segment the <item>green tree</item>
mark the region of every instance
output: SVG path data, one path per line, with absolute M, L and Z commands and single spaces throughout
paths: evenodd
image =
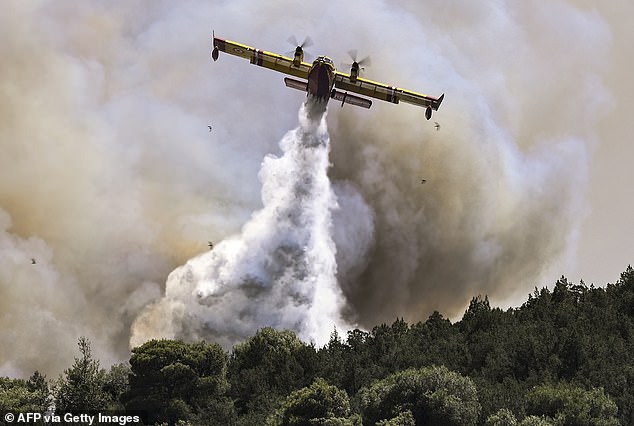
M 427 365 L 444 365 L 451 369 L 458 371 L 463 371 L 470 357 L 464 337 L 458 326 L 452 324 L 449 319 L 444 318 L 439 312 L 434 311 L 424 323 L 420 323 L 413 325 L 410 332 L 414 337 L 414 344 L 417 356 L 413 363 L 412 367 L 421 367 Z
M 526 401 L 526 413 L 530 415 L 544 416 L 554 424 L 559 425 L 590 426 L 607 426 L 618 425 L 616 404 L 607 396 L 602 388 L 598 388 L 587 391 L 585 389 L 568 384 L 559 384 L 555 385 L 544 385 L 536 387 L 527 394 Z
M 413 415 L 411 411 L 408 410 L 400 413 L 395 417 L 391 419 L 387 420 L 382 420 L 376 423 L 376 426 L 416 426 L 416 422 Z
M 487 417 L 485 424 L 487 426 L 517 426 L 518 422 L 512 411 L 508 409 L 504 408 L 499 410 L 497 412 Z
M 52 399 L 49 386 L 46 380 L 46 377 L 36 370 L 26 382 L 27 388 L 32 396 L 32 411 L 42 412 L 47 411 L 50 407 Z
M 410 410 L 417 424 L 452 425 L 476 425 L 481 408 L 477 398 L 477 391 L 472 381 L 468 378 L 449 370 L 445 367 L 432 366 L 420 369 L 410 369 L 397 373 L 375 382 L 369 387 L 360 390 L 361 412 L 364 423 L 373 424 L 382 420 L 390 420 Z
M 346 373 L 342 387 L 350 394 L 354 394 L 362 387 L 371 383 L 372 379 L 379 377 L 376 371 L 376 360 L 371 357 L 370 344 L 372 338 L 371 334 L 361 330 L 355 329 L 348 332 L 347 336 L 346 349 L 344 361 L 344 366 Z
M 554 426 L 554 423 L 544 417 L 533 416 L 526 416 L 520 423 L 509 409 L 500 409 L 498 412 L 489 416 L 486 421 L 485 426 Z
M 309 385 L 314 380 L 318 361 L 315 349 L 299 340 L 293 332 L 288 330 L 280 331 L 267 327 L 258 331 L 244 342 L 235 346 L 229 364 L 230 393 L 235 402 L 236 408 L 243 424 L 262 424 L 267 417 L 274 412 L 279 399 L 293 391 Z
M 360 424 L 360 418 L 351 415 L 349 399 L 345 391 L 327 383 L 324 379 L 318 378 L 309 386 L 293 392 L 283 400 L 281 407 L 274 416 L 270 418 L 268 424 L 272 426 L 291 426 L 330 425 L 352 426 Z
M 555 426 L 555 423 L 553 423 L 549 420 L 542 416 L 543 417 L 533 416 L 526 416 L 519 424 L 519 426 Z
M 374 327 L 372 331 L 372 337 L 370 340 L 370 356 L 378 366 L 377 370 L 380 378 L 387 375 L 413 366 L 417 355 L 416 346 L 412 341 L 412 335 L 408 324 L 401 318 L 395 321 L 391 326 L 384 324 Z
M 81 358 L 76 358 L 73 366 L 65 371 L 54 385 L 53 392 L 56 412 L 61 413 L 69 412 L 77 414 L 108 409 L 111 400 L 103 390 L 106 375 L 104 370 L 99 367 L 99 361 L 92 358 L 90 343 L 85 337 L 81 337 L 78 342 Z
M 180 420 L 189 421 L 195 424 L 227 424 L 233 420 L 233 411 L 231 402 L 225 395 L 227 388 L 226 371 L 227 355 L 219 345 L 201 342 L 192 344 L 171 340 L 151 340 L 140 346 L 133 349 L 130 363 L 129 390 L 122 395 L 122 401 L 126 409 L 144 411 L 148 413 L 150 423 L 165 422 L 172 424 Z
M 0 411 L 33 412 L 43 413 L 49 408 L 50 400 L 49 388 L 44 376 L 36 370 L 33 375 L 27 380 L 4 377 L 0 377 Z
M 319 373 L 322 377 L 326 378 L 328 382 L 340 387 L 344 387 L 344 384 L 348 371 L 345 364 L 347 357 L 348 347 L 340 338 L 336 327 L 331 334 L 328 343 L 318 350 L 319 368 Z
M 120 363 L 111 366 L 110 370 L 106 373 L 104 381 L 103 390 L 108 395 L 109 405 L 108 409 L 111 411 L 120 411 L 124 409 L 121 399 L 122 395 L 129 390 L 129 376 L 131 372 L 130 366 L 126 364 Z

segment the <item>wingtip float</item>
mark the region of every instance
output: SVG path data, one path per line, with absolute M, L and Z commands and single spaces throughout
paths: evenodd
M 304 62 L 303 45 L 298 45 L 295 49 L 293 58 L 265 51 L 235 42 L 215 37 L 214 33 L 211 56 L 214 61 L 218 59 L 220 51 L 249 60 L 253 64 L 296 77 L 302 80 L 286 77 L 284 81 L 287 87 L 303 91 L 312 96 L 325 101 L 332 99 L 340 101 L 342 106 L 346 103 L 366 108 L 371 108 L 372 100 L 366 98 L 373 98 L 396 104 L 403 102 L 419 106 L 425 108 L 425 116 L 428 121 L 432 117 L 432 111 L 438 110 L 444 98 L 444 93 L 438 98 L 377 82 L 359 77 L 359 62 L 352 63 L 350 74 L 337 71 L 333 61 L 328 56 L 319 56 L 311 63 Z M 357 96 L 348 92 L 363 95 Z

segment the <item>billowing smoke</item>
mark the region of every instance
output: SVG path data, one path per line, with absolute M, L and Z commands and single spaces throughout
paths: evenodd
M 530 292 L 551 265 L 566 264 L 574 255 L 576 234 L 584 213 L 588 158 L 595 142 L 598 113 L 611 103 L 611 92 L 602 85 L 613 53 L 608 25 L 597 11 L 580 9 L 563 0 L 548 3 L 412 1 L 317 2 L 189 1 L 75 2 L 36 0 L 4 3 L 0 19 L 0 325 L 0 374 L 29 375 L 35 368 L 54 376 L 72 363 L 78 336 L 87 336 L 103 365 L 129 358 L 129 345 L 154 337 L 215 337 L 227 345 L 259 326 L 291 327 L 308 340 L 321 341 L 334 327 L 369 326 L 398 317 L 423 321 L 435 309 L 455 319 L 474 295 L 487 293 L 494 301 Z M 295 131 L 302 94 L 285 88 L 280 75 L 224 54 L 216 64 L 209 59 L 211 29 L 218 35 L 281 54 L 293 48 L 284 42 L 290 34 L 313 37 L 312 54 L 329 54 L 339 66 L 350 48 L 373 57 L 365 77 L 447 98 L 429 123 L 420 108 L 375 102 L 370 111 L 332 105 L 326 121 L 301 119 Z M 307 137 L 320 143 L 299 150 Z
M 412 12 L 402 16 L 402 26 L 411 27 L 408 40 L 421 46 L 409 55 L 395 54 L 384 62 L 401 68 L 377 73 L 397 76 L 397 81 L 417 81 L 417 71 L 436 87 L 434 95 L 446 90 L 448 99 L 433 120 L 440 122 L 438 130 L 422 120 L 420 112 L 409 109 L 381 114 L 380 120 L 366 120 L 356 111 L 342 116 L 333 127 L 333 178 L 355 181 L 376 215 L 376 241 L 371 258 L 360 279 L 340 282 L 361 325 L 391 320 L 400 315 L 411 321 L 426 317 L 433 309 L 458 319 L 472 296 L 486 293 L 496 303 L 514 297 L 522 301 L 534 286 L 544 285 L 544 276 L 554 281 L 564 268 L 576 240 L 578 225 L 584 216 L 588 153 L 594 140 L 594 126 L 610 99 L 599 78 L 603 65 L 585 56 L 599 52 L 609 41 L 608 31 L 596 14 L 583 13 L 559 1 L 551 8 L 536 8 L 511 4 L 486 7 L 464 4 L 449 6 L 445 1 L 420 4 L 401 2 L 403 9 L 393 13 Z M 373 42 L 390 37 L 385 43 L 399 45 L 398 35 L 380 33 Z M 555 275 L 548 276 L 550 266 L 555 266 Z M 351 32 L 362 31 L 353 25 Z
M 227 348 L 253 334 L 264 325 L 295 330 L 306 340 L 324 344 L 335 326 L 344 331 L 349 328 L 341 318 L 343 296 L 337 282 L 336 248 L 332 236 L 331 211 L 337 207 L 337 202 L 327 174 L 330 147 L 325 118 L 326 103 L 310 97 L 300 109 L 300 127 L 286 134 L 280 143 L 282 157 L 266 156 L 260 172 L 263 207 L 245 224 L 240 234 L 223 240 L 208 252 L 193 258 L 170 274 L 167 281 L 165 297 L 145 311 L 134 324 L 131 343 L 135 345 L 143 343 L 149 336 L 195 340 L 205 339 L 219 342 Z M 362 231 L 361 235 L 372 235 L 371 227 Z

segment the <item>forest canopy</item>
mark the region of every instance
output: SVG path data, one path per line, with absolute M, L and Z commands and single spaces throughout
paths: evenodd
M 520 307 L 504 310 L 490 306 L 487 296 L 475 296 L 460 321 L 453 323 L 435 311 L 426 321 L 410 324 L 399 318 L 391 324 L 379 324 L 369 331 L 354 329 L 344 337 L 334 330 L 326 346 L 319 348 L 301 341 L 292 331 L 263 328 L 227 353 L 216 342 L 186 342 L 171 340 L 153 340 L 133 349 L 128 363 L 113 365 L 106 371 L 92 355 L 88 339 L 78 339 L 79 356 L 59 378 L 50 380 L 36 371 L 29 379 L 0 378 L 0 411 L 67 412 L 142 412 L 145 424 L 218 425 L 601 425 L 634 424 L 634 270 L 629 266 L 617 282 L 602 288 L 571 283 L 563 277 L 551 288 L 536 289 Z

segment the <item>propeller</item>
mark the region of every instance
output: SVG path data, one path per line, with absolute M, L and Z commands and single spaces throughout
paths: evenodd
M 366 56 L 366 57 L 362 59 L 357 61 L 357 57 L 358 53 L 356 49 L 354 49 L 347 52 L 353 62 L 351 63 L 344 63 L 343 66 L 348 68 L 352 68 L 353 67 L 355 63 L 359 66 L 359 70 L 365 71 L 365 67 L 369 67 L 371 64 L 371 60 L 370 56 Z
M 288 42 L 294 46 L 299 47 L 303 49 L 305 47 L 309 47 L 313 45 L 313 43 L 312 39 L 308 36 L 306 36 L 304 40 L 301 44 L 299 43 L 294 35 L 291 35 L 287 40 Z
M 295 53 L 297 48 L 301 49 L 303 53 L 306 60 L 310 60 L 313 56 L 308 52 L 304 51 L 304 47 L 309 47 L 313 45 L 312 39 L 307 35 L 304 40 L 300 45 L 294 35 L 292 35 L 286 40 L 296 48 L 290 51 L 284 53 L 287 55 L 292 57 Z

